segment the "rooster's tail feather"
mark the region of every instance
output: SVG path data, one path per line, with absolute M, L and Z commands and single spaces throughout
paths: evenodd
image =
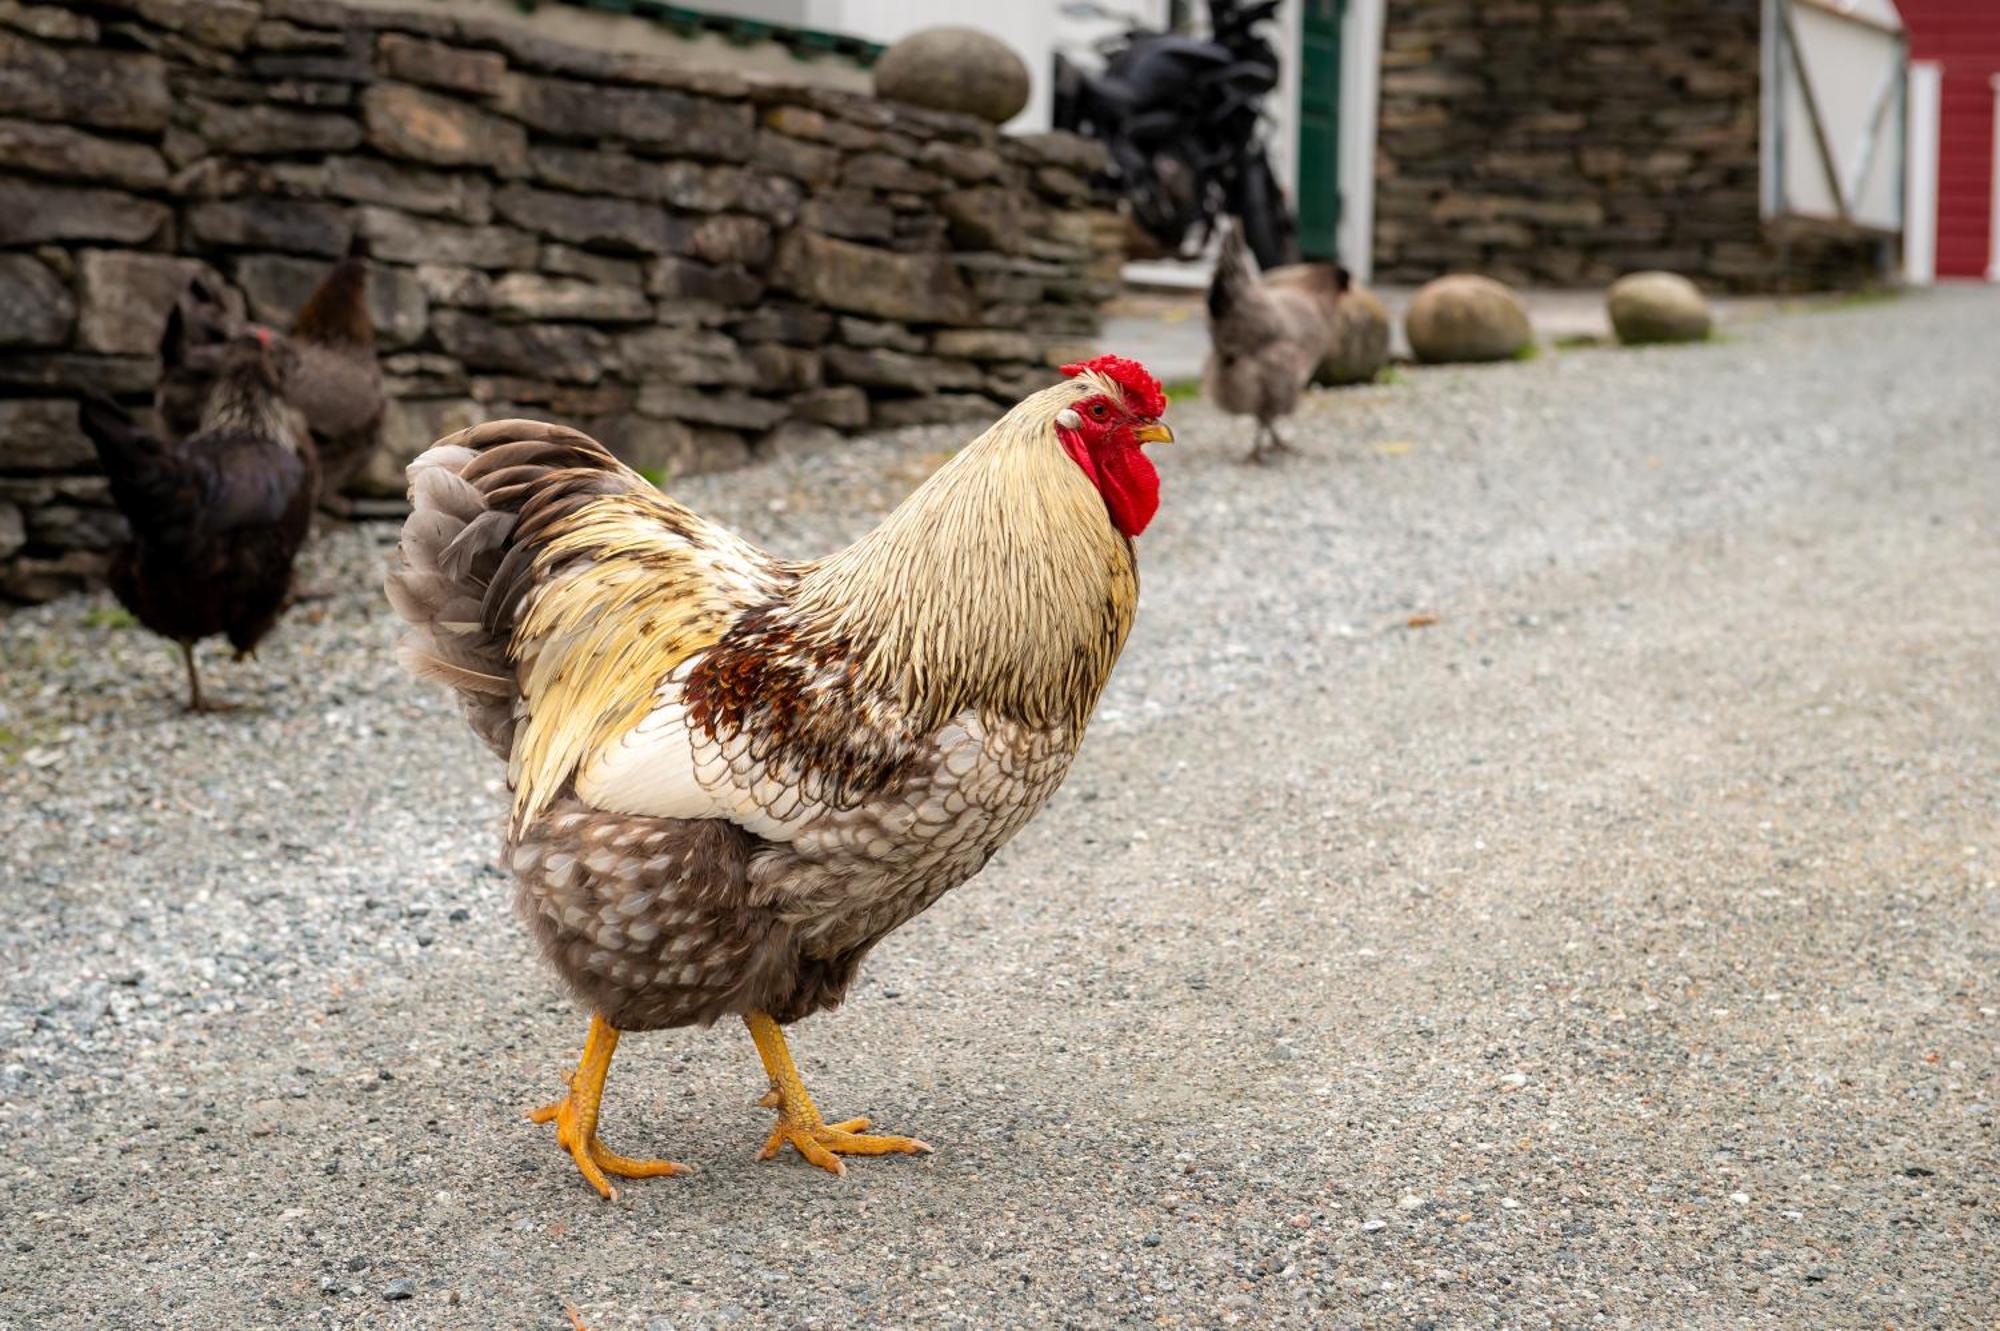
M 475 732 L 504 757 L 512 751 L 520 688 L 514 645 L 514 614 L 532 581 L 539 536 L 552 514 L 565 511 L 580 499 L 644 484 L 597 442 L 567 427 L 526 420 L 500 420 L 473 427 L 438 441 L 408 467 L 411 512 L 402 529 L 398 560 L 384 582 L 388 599 L 410 627 L 398 647 L 399 660 L 414 673 L 446 683 L 458 693 Z
M 525 454 L 522 481 L 550 475 L 546 452 L 554 447 L 564 465 L 595 449 L 607 463 L 611 457 L 575 431 L 524 420 L 501 420 L 442 439 L 410 465 L 410 518 L 401 526 L 400 559 L 384 584 L 390 603 L 410 627 L 395 652 L 412 673 L 447 683 L 459 695 L 473 729 L 503 756 L 513 747 L 517 684 L 510 651 L 511 617 L 496 614 L 496 583 L 510 561 L 524 486 L 493 487 L 494 468 L 487 467 L 480 485 L 480 464 L 499 454 Z

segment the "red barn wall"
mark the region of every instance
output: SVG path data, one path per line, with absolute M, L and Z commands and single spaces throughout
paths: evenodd
M 1995 94 L 1990 80 L 2000 72 L 2000 0 L 1896 0 L 1907 29 L 1911 59 L 1937 62 L 1941 68 L 1941 88 L 1936 269 L 1940 277 L 1986 277 L 1992 257 Z

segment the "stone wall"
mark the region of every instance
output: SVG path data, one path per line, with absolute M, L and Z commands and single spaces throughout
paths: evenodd
M 1872 240 L 1767 230 L 1759 216 L 1760 0 L 1387 0 L 1382 71 L 1375 222 L 1375 276 L 1382 282 L 1422 282 L 1448 271 L 1478 271 L 1515 284 L 1600 285 L 1634 269 L 1678 270 L 1715 289 L 1770 290 L 1850 285 L 1877 275 L 1879 245 Z
M 1067 135 L 1004 138 L 986 123 L 850 94 L 562 45 L 507 23 L 298 0 L 92 0 L 55 7 L 0 0 L 0 595 L 45 598 L 94 576 L 122 530 L 77 419 L 77 395 L 95 389 L 142 408 L 150 402 L 166 310 L 191 273 L 205 271 L 238 289 L 253 317 L 282 325 L 331 262 L 355 248 L 372 256 L 381 355 L 392 393 L 389 454 L 366 483 L 385 494 L 400 491 L 399 463 L 439 434 L 480 419 L 519 414 L 560 419 L 597 434 L 635 465 L 667 474 L 740 465 L 788 436 L 946 420 L 989 421 L 1053 374 L 1096 330 L 1098 304 L 1115 289 L 1118 225 L 1085 185 L 1097 150 Z

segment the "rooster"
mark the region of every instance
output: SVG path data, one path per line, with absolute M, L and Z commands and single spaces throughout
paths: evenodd
M 1332 348 L 1337 326 L 1333 310 L 1350 284 L 1346 270 L 1335 264 L 1290 265 L 1259 278 L 1238 227 L 1228 230 L 1207 296 L 1212 351 L 1204 370 L 1204 392 L 1222 411 L 1255 417 L 1257 429 L 1249 461 L 1261 463 L 1291 447 L 1278 433 L 1274 422 L 1295 411 L 1299 398 Z
M 189 711 L 222 709 L 203 695 L 193 646 L 202 638 L 223 634 L 241 657 L 250 654 L 283 612 L 294 559 L 307 534 L 316 493 L 317 467 L 302 418 L 284 399 L 285 376 L 294 368 L 291 349 L 267 333 L 239 338 L 228 346 L 195 433 L 175 447 L 139 428 L 120 408 L 101 398 L 85 400 L 80 417 L 109 479 L 113 499 L 130 526 L 133 539 L 114 554 L 109 583 L 120 602 L 148 629 L 179 644 L 186 670 Z
M 365 471 L 380 444 L 386 404 L 368 299 L 369 270 L 365 258 L 349 256 L 328 272 L 301 307 L 286 337 L 297 361 L 288 378 L 287 393 L 308 422 L 318 455 L 322 505 L 337 513 L 347 508 L 341 492 Z M 240 335 L 245 325 L 227 309 L 226 302 L 197 276 L 171 312 L 160 347 L 164 373 L 158 403 L 169 428 L 183 434 L 195 426 L 191 413 L 206 398 L 219 346 Z
M 601 1093 L 620 1034 L 742 1017 L 760 1054 L 777 1118 L 760 1159 L 790 1146 L 811 1163 L 840 1175 L 843 1155 L 928 1152 L 916 1138 L 866 1134 L 868 1119 L 826 1123 L 799 1077 L 781 1027 L 841 1002 L 863 957 L 880 939 L 970 877 L 1041 808 L 1065 775 L 1136 613 L 1134 541 L 1156 512 L 1159 478 L 1141 445 L 1170 441 L 1159 384 L 1136 362 L 1102 356 L 1024 401 L 942 467 L 871 533 L 822 561 L 780 561 L 666 497 L 585 434 L 522 419 L 483 424 L 442 439 L 409 467 L 411 508 L 386 594 L 410 627 L 401 649 L 407 666 L 456 690 L 474 732 L 507 761 L 513 804 L 505 842 L 519 914 L 562 979 L 592 1015 L 582 1057 L 564 1098 L 535 1111 L 600 1195 L 616 1196 L 609 1180 L 685 1173 L 681 1164 L 617 1156 L 597 1136 Z

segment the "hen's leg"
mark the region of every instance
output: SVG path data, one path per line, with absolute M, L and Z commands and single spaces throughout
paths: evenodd
M 224 713 L 237 711 L 240 705 L 236 703 L 207 697 L 202 689 L 197 667 L 194 642 L 183 640 L 180 644 L 189 688 L 189 694 L 185 709 L 191 713 Z
M 1290 447 L 1278 434 L 1273 423 L 1259 419 L 1253 439 L 1253 448 L 1248 460 L 1256 465 L 1265 463 L 1278 453 L 1290 451 Z
M 803 1084 L 779 1025 L 768 1014 L 758 1011 L 747 1014 L 745 1018 L 771 1082 L 771 1091 L 758 1103 L 779 1110 L 778 1122 L 759 1154 L 759 1159 L 773 1159 L 788 1142 L 809 1162 L 840 1176 L 846 1172 L 839 1154 L 929 1153 L 932 1148 L 918 1139 L 897 1136 L 861 1135 L 871 1122 L 864 1117 L 826 1125 Z
M 203 692 L 198 672 L 194 642 L 180 641 L 189 689 L 189 695 L 185 710 L 195 713 L 209 712 L 213 713 L 234 711 L 238 705 L 226 701 L 208 698 Z
M 599 1139 L 596 1131 L 603 1088 L 620 1033 L 600 1015 L 594 1013 L 582 1057 L 570 1084 L 571 1090 L 559 1101 L 530 1111 L 528 1118 L 537 1123 L 556 1122 L 559 1143 L 570 1153 L 585 1178 L 605 1199 L 615 1199 L 617 1191 L 607 1179 L 606 1174 L 629 1178 L 661 1177 L 693 1172 L 692 1167 L 664 1160 L 635 1160 L 612 1153 Z
M 193 645 L 190 641 L 182 640 L 180 646 L 184 662 L 189 692 L 187 710 L 197 712 L 205 710 Z

